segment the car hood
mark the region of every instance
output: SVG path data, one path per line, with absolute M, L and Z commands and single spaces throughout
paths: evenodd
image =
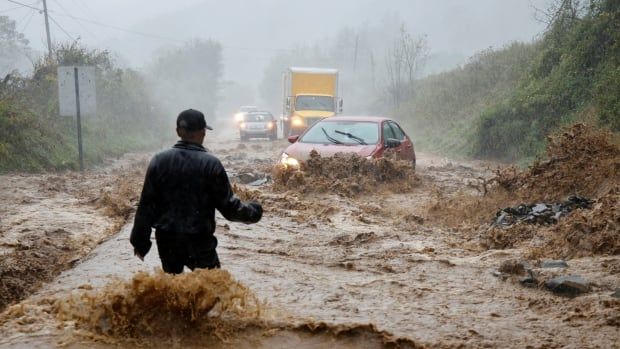
M 284 152 L 290 156 L 299 160 L 307 160 L 311 151 L 316 150 L 322 157 L 330 157 L 337 153 L 353 153 L 365 157 L 371 155 L 376 150 L 377 146 L 376 144 L 372 145 L 349 145 L 327 144 L 323 144 L 303 143 L 297 142 L 286 148 Z

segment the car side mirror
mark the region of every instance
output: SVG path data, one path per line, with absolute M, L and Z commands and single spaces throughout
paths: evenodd
M 291 135 L 293 136 L 289 136 L 287 139 L 289 143 L 294 143 L 298 141 L 296 140 L 298 140 L 300 136 L 298 135 Z
M 392 138 L 387 138 L 385 142 L 385 147 L 388 148 L 396 148 L 400 146 L 402 142 L 400 140 Z

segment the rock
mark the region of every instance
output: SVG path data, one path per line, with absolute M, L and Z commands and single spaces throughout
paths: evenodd
M 562 260 L 551 260 L 547 261 L 543 261 L 541 264 L 541 268 L 568 268 L 568 264 L 564 261 Z
M 498 278 L 502 280 L 503 281 L 505 281 L 509 276 L 508 274 L 497 271 L 493 271 L 492 274 L 493 276 Z
M 611 296 L 616 298 L 620 298 L 620 288 L 617 288 L 614 293 L 611 294 Z
M 538 281 L 532 274 L 528 275 L 528 276 L 520 278 L 519 281 L 524 287 L 531 287 L 531 288 L 539 286 L 538 285 Z
M 267 183 L 269 178 L 265 177 L 264 178 L 255 180 L 255 181 L 248 183 L 248 185 L 255 186 L 259 186 Z
M 242 172 L 235 175 L 239 182 L 243 184 L 247 184 L 261 180 L 265 178 L 265 175 L 263 174 L 252 172 Z
M 573 296 L 581 293 L 585 293 L 589 291 L 590 287 L 588 282 L 580 276 L 575 275 L 573 276 L 562 276 L 551 279 L 545 282 L 545 286 L 550 290 L 556 293 L 571 295 Z
M 532 213 L 536 214 L 540 214 L 547 210 L 548 210 L 548 206 L 545 204 L 540 203 L 535 205 L 531 208 Z
M 527 270 L 531 269 L 527 262 L 523 261 L 513 260 L 507 260 L 503 262 L 502 262 L 498 270 L 503 273 L 510 274 L 515 274 L 520 275 L 525 274 L 526 270 Z

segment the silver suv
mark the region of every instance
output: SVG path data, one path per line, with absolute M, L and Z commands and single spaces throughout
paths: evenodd
M 276 120 L 271 113 L 263 111 L 252 111 L 244 114 L 243 121 L 239 124 L 240 138 L 243 141 L 253 138 L 268 138 L 271 140 L 277 139 L 277 125 Z

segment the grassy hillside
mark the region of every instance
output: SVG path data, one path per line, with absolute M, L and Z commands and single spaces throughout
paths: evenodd
M 482 113 L 474 142 L 474 156 L 487 157 L 512 160 L 538 153 L 543 150 L 546 136 L 563 125 L 595 115 L 596 122 L 615 131 L 620 131 L 620 2 L 612 0 L 593 1 L 583 17 L 576 16 L 574 10 L 567 5 L 559 10 L 553 24 L 540 43 L 540 48 L 527 74 L 513 93 Z
M 451 71 L 428 77 L 420 81 L 416 87 L 414 96 L 399 109 L 394 115 L 402 121 L 415 139 L 418 148 L 446 153 L 455 156 L 464 156 L 473 153 L 473 141 L 476 131 L 476 124 L 481 112 L 510 95 L 516 87 L 519 79 L 529 67 L 537 49 L 536 45 L 520 43 L 514 43 L 499 50 L 488 49 L 471 58 L 467 64 Z
M 18 74 L 10 74 L 0 81 L 0 172 L 13 171 L 35 171 L 47 169 L 74 169 L 78 167 L 76 118 L 58 116 L 57 85 L 56 70 L 59 65 L 95 65 L 97 72 L 97 93 L 98 115 L 94 117 L 84 117 L 82 125 L 83 146 L 86 166 L 101 162 L 105 157 L 114 156 L 130 151 L 161 146 L 161 125 L 166 125 L 161 116 L 153 112 L 154 104 L 146 92 L 145 83 L 140 75 L 132 71 L 117 68 L 107 51 L 86 50 L 75 44 L 56 47 L 52 59 L 43 59 L 37 63 L 32 76 L 23 77 Z
M 577 8 L 574 1 L 564 0 L 558 2 L 559 7 L 547 31 L 540 40 L 530 44 L 515 43 L 502 49 L 485 51 L 473 58 L 468 64 L 455 70 L 426 78 L 419 82 L 414 97 L 394 114 L 405 120 L 421 148 L 437 150 L 454 155 L 497 159 L 507 161 L 527 161 L 543 151 L 547 136 L 562 126 L 577 121 L 585 120 L 616 132 L 620 130 L 620 2 L 612 0 L 592 0 L 587 7 Z

